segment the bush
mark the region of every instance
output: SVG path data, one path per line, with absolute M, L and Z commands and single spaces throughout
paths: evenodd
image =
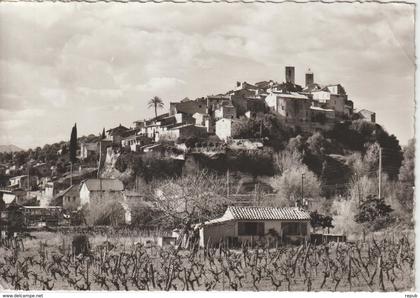
M 360 205 L 359 212 L 355 216 L 355 221 L 359 223 L 364 224 L 370 229 L 374 231 L 384 228 L 395 221 L 395 218 L 391 216 L 392 209 L 391 206 L 386 204 L 384 198 L 378 198 L 374 196 L 370 196 Z
M 87 235 L 76 235 L 73 237 L 72 244 L 72 252 L 74 255 L 78 255 L 80 254 L 85 255 L 89 254 L 90 250 L 90 244 L 89 239 Z
M 91 205 L 84 210 L 84 214 L 86 221 L 88 225 L 109 225 L 114 226 L 121 225 L 125 224 L 125 211 L 122 206 L 118 201 L 109 201 L 99 205 Z

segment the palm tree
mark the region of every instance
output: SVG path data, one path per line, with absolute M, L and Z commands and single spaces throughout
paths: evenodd
M 158 108 L 162 108 L 164 107 L 164 103 L 163 103 L 162 99 L 157 96 L 155 96 L 149 100 L 148 104 L 148 108 L 150 108 L 154 107 L 155 113 L 155 117 L 157 117 L 157 110 Z

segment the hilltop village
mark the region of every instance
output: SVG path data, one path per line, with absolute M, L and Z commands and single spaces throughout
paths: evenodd
M 313 72 L 305 73 L 305 83 L 304 87 L 295 83 L 295 68 L 288 65 L 285 69 L 285 82 L 263 81 L 252 84 L 245 82 L 237 82 L 234 90 L 229 91 L 225 94 L 211 95 L 193 100 L 186 98 L 179 102 L 170 102 L 169 112 L 147 120 L 139 120 L 134 122 L 134 129 L 130 129 L 121 125 L 107 131 L 107 138 L 113 142 L 119 143 L 123 146 L 130 146 L 133 151 L 137 150 L 148 142 L 157 142 L 161 140 L 175 141 L 179 139 L 192 137 L 203 138 L 214 135 L 221 141 L 228 142 L 235 138 L 235 123 L 242 117 L 258 120 L 271 111 L 275 113 L 288 125 L 310 131 L 321 129 L 327 130 L 333 128 L 335 123 L 346 120 L 363 119 L 375 123 L 375 113 L 365 109 L 355 110 L 353 101 L 349 100 L 345 90 L 340 84 L 330 85 L 322 85 L 315 83 Z
M 167 113 L 158 114 L 155 106 L 155 118 L 134 121 L 132 128 L 120 125 L 104 131 L 101 136 L 92 136 L 79 138 L 77 154 L 79 162 L 70 169 L 68 165 L 61 168 L 48 162 L 36 162 L 32 160 L 18 164 L 2 164 L 1 169 L 3 177 L 9 177 L 7 181 L 3 180 L 3 187 L 0 191 L 3 203 L 7 206 L 12 204 L 23 205 L 32 216 L 30 221 L 37 222 L 42 218 L 47 218 L 57 224 L 58 218 L 55 213 L 63 209 L 69 214 L 76 213 L 88 204 L 101 205 L 102 201 L 118 203 L 125 223 L 131 223 L 131 203 L 143 200 L 143 193 L 137 182 L 128 186 L 119 175 L 114 175 L 116 164 L 121 163 L 120 155 L 129 153 L 142 154 L 164 151 L 166 156 L 175 160 L 185 160 L 190 152 L 200 152 L 209 156 L 220 150 L 257 151 L 264 149 L 267 145 L 267 137 L 263 137 L 264 119 L 269 114 L 286 127 L 308 133 L 332 130 L 337 123 L 359 120 L 375 123 L 375 113 L 364 109 L 356 110 L 353 101 L 349 99 L 344 87 L 340 84 L 324 85 L 316 83 L 315 74 L 309 71 L 305 75 L 305 81 L 303 86 L 295 82 L 295 68 L 288 65 L 285 69 L 285 81 L 281 83 L 272 80 L 253 83 L 237 82 L 233 89 L 223 94 L 211 95 L 191 100 L 186 98 L 178 102 L 171 102 Z M 256 125 L 255 134 L 247 136 L 238 132 L 248 120 Z M 67 144 L 63 143 L 55 155 L 62 156 L 68 153 Z

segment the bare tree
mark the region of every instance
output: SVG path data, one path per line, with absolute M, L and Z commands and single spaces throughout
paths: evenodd
M 188 234 L 193 223 L 201 223 L 221 215 L 224 211 L 229 202 L 225 195 L 225 181 L 217 176 L 205 171 L 200 171 L 193 175 L 187 175 L 176 178 L 168 179 L 158 183 L 153 200 L 156 207 L 164 214 L 166 218 L 172 222 L 173 226 L 181 226 L 183 230 L 182 234 Z
M 276 162 L 280 174 L 273 177 L 270 183 L 272 187 L 276 190 L 278 195 L 276 200 L 271 204 L 279 206 L 287 206 L 294 205 L 297 200 L 302 197 L 318 197 L 321 189 L 321 183 L 315 174 L 309 170 L 307 166 L 303 164 L 301 154 L 295 150 L 285 150 L 277 155 Z M 301 180 L 303 175 L 303 181 Z M 302 182 L 303 184 L 303 190 L 302 187 Z

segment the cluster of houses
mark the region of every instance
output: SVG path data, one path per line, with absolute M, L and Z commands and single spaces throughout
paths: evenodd
M 120 125 L 107 131 L 106 139 L 99 142 L 81 144 L 80 158 L 84 159 L 88 157 L 90 153 L 99 153 L 101 145 L 105 148 L 111 144 L 117 144 L 125 148 L 129 147 L 131 151 L 149 151 L 159 146 L 159 141 L 181 141 L 191 138 L 204 139 L 210 136 L 216 136 L 221 142 L 230 143 L 234 138 L 234 123 L 242 117 L 259 119 L 269 111 L 275 112 L 288 126 L 299 126 L 302 130 L 331 129 L 335 123 L 345 120 L 362 119 L 375 123 L 375 113 L 364 109 L 359 111 L 355 111 L 353 101 L 349 100 L 345 90 L 340 84 L 330 85 L 321 85 L 315 82 L 313 73 L 309 70 L 305 75 L 305 82 L 304 87 L 295 83 L 295 68 L 291 66 L 285 66 L 285 82 L 279 83 L 271 80 L 259 82 L 252 84 L 245 82 L 237 82 L 235 89 L 223 94 L 213 95 L 192 100 L 186 98 L 178 102 L 171 102 L 168 112 L 146 120 L 139 120 L 134 122 L 134 127 L 130 128 Z
M 42 192 L 31 192 L 24 188 L 14 187 L 10 186 L 4 189 L 0 190 L 5 207 L 4 213 L 7 214 L 8 208 L 14 209 L 19 208 L 25 216 L 25 221 L 28 226 L 40 227 L 50 224 L 56 225 L 65 218 L 70 219 L 65 223 L 70 224 L 71 214 L 76 214 L 83 208 L 89 206 L 104 206 L 108 203 L 118 203 L 122 211 L 117 221 L 121 224 L 131 224 L 131 208 L 132 204 L 143 199 L 140 194 L 136 192 L 126 190 L 122 182 L 117 179 L 90 178 L 81 181 L 70 186 L 63 190 L 58 191 L 57 182 L 48 182 L 45 186 Z M 43 204 L 42 200 L 47 202 Z M 17 179 L 15 177 L 10 180 Z M 27 198 L 31 198 L 30 202 Z
M 167 141 L 177 143 L 179 148 L 189 139 L 208 139 L 211 135 L 220 142 L 234 148 L 243 146 L 254 149 L 260 149 L 263 145 L 260 140 L 234 140 L 234 123 L 244 118 L 259 120 L 269 112 L 275 113 L 288 125 L 311 131 L 319 129 L 329 130 L 338 122 L 357 119 L 375 122 L 375 113 L 367 110 L 356 111 L 344 88 L 340 84 L 332 85 L 321 85 L 315 82 L 314 75 L 310 70 L 306 73 L 304 87 L 295 83 L 295 67 L 287 66 L 285 70 L 285 82 L 279 83 L 271 80 L 254 83 L 237 82 L 234 89 L 223 94 L 213 95 L 190 100 L 186 98 L 178 102 L 171 102 L 168 112 L 146 120 L 134 121 L 134 127 L 129 128 L 121 125 L 106 131 L 106 135 L 93 140 L 81 142 L 79 156 L 80 161 L 89 159 L 101 162 L 111 158 L 113 148 L 127 148 L 133 152 L 145 152 L 154 151 Z M 27 214 L 39 214 L 38 218 L 43 218 L 42 214 L 57 214 L 58 210 L 69 212 L 77 212 L 87 205 L 102 205 L 108 202 L 118 202 L 124 211 L 123 220 L 127 224 L 131 222 L 130 202 L 142 199 L 140 194 L 126 190 L 121 180 L 98 178 L 96 167 L 65 186 L 60 181 L 44 179 L 53 176 L 54 169 L 44 164 L 36 164 L 37 172 L 42 179 L 34 175 L 21 175 L 10 178 L 8 187 L 0 190 L 1 197 L 6 206 L 27 204 L 28 200 L 33 198 L 38 201 L 37 206 L 25 206 Z M 222 217 L 208 222 L 200 226 L 200 244 L 204 245 L 220 238 L 231 241 L 246 241 L 263 236 L 271 235 L 276 239 L 287 237 L 293 240 L 305 239 L 309 238 L 309 213 L 298 208 L 270 208 L 239 206 L 231 206 Z M 39 184 L 41 189 L 38 193 L 32 192 Z M 14 169 L 10 168 L 6 175 L 12 175 Z

